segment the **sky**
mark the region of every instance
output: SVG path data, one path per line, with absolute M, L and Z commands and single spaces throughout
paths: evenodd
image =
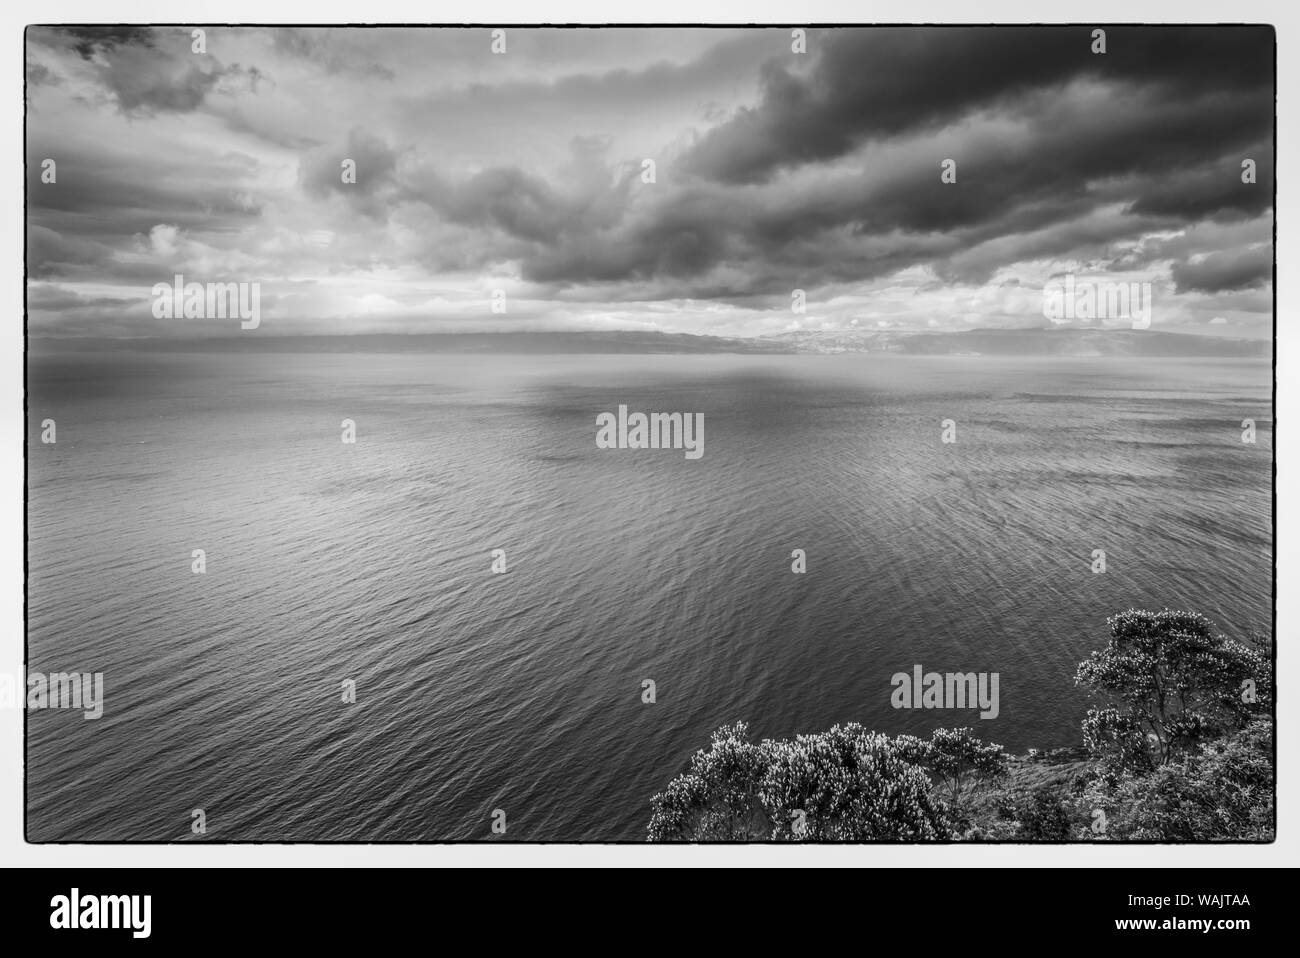
M 942 329 L 1044 326 L 1044 288 L 1068 275 L 1089 283 L 1150 283 L 1152 329 L 1251 338 L 1272 336 L 1274 35 L 1270 28 L 1107 27 L 1104 53 L 1094 52 L 1093 27 L 806 29 L 802 49 L 791 29 L 505 29 L 279 28 L 207 28 L 199 53 L 189 27 L 29 28 L 26 34 L 28 323 L 31 336 L 157 337 L 214 333 L 221 322 L 155 318 L 152 287 L 173 281 L 258 283 L 264 334 L 594 329 L 756 336 L 800 330 Z M 1256 183 L 1242 183 L 1242 160 L 1256 161 Z M 42 182 L 44 160 L 55 160 L 54 182 Z M 956 182 L 943 182 L 944 161 L 953 160 Z M 804 312 L 792 309 L 794 290 L 804 291 Z M 355 182 L 343 182 L 346 160 L 355 163 Z

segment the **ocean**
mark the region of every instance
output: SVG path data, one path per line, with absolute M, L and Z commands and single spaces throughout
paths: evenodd
M 852 721 L 891 734 L 965 725 L 1014 752 L 1077 744 L 1086 701 L 1072 683 L 1076 663 L 1106 642 L 1106 616 L 1130 607 L 1196 609 L 1235 639 L 1272 630 L 1272 374 L 1268 362 L 847 355 L 708 355 L 532 356 L 246 353 L 32 353 L 28 359 L 28 672 L 103 672 L 104 717 L 51 709 L 27 712 L 27 837 L 33 841 L 643 841 L 650 802 L 720 725 L 744 719 L 756 737 L 789 737 Z M 619 409 L 704 414 L 704 452 L 596 448 L 596 416 Z M 1000 711 L 893 709 L 891 675 L 925 670 L 999 673 Z M 40 442 L 44 419 L 57 421 L 57 443 Z M 1241 442 L 1245 418 L 1257 422 L 1257 443 Z M 505 812 L 506 835 L 492 834 L 493 811 Z M 805 551 L 806 573 L 792 573 L 793 550 Z M 343 419 L 355 422 L 355 443 L 341 442 Z M 194 810 L 203 809 L 206 834 L 191 832 Z M 1094 549 L 1106 552 L 1106 573 L 1094 573 Z M 192 572 L 194 549 L 204 550 L 205 572 Z M 505 573 L 493 573 L 493 550 L 504 551 Z

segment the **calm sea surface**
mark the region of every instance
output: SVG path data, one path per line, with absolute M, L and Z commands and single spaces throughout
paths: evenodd
M 1198 609 L 1234 638 L 1271 629 L 1271 372 L 1267 363 L 842 356 L 660 356 L 126 355 L 30 357 L 28 670 L 104 672 L 105 714 L 98 722 L 54 710 L 28 712 L 28 837 L 34 840 L 190 840 L 191 810 L 205 809 L 208 840 L 489 840 L 492 810 L 506 810 L 509 840 L 642 840 L 650 800 L 720 724 L 746 719 L 758 737 L 785 737 L 853 720 L 891 734 L 967 724 L 1014 751 L 1076 744 L 1085 702 L 1073 686 L 1074 664 L 1105 641 L 1105 616 L 1131 606 Z M 920 663 L 926 670 L 999 672 L 1001 714 L 892 710 L 890 676 Z M 595 416 L 622 403 L 634 410 L 704 413 L 704 458 L 690 462 L 677 450 L 597 450 Z M 42 419 L 57 420 L 57 445 L 40 444 Z M 1258 421 L 1258 444 L 1241 443 L 1242 419 Z M 808 573 L 791 574 L 791 550 L 806 550 Z M 340 442 L 340 420 L 356 421 L 357 443 Z M 1091 573 L 1092 550 L 1107 551 L 1107 574 Z M 493 549 L 506 550 L 507 574 L 490 572 Z M 939 441 L 943 419 L 956 421 L 957 444 Z M 191 573 L 191 550 L 206 550 L 206 574 Z M 657 703 L 641 703 L 642 680 L 656 681 Z M 342 680 L 356 681 L 356 704 L 342 702 Z

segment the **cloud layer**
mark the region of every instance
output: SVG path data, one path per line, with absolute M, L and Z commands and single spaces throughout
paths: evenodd
M 632 328 L 754 336 L 793 328 L 1042 326 L 1042 287 L 1064 274 L 1153 284 L 1155 326 L 1225 335 L 1269 336 L 1272 304 L 1274 37 L 1269 27 L 1107 28 L 1102 54 L 1090 27 L 808 29 L 803 53 L 788 30 L 508 30 L 499 54 L 487 29 L 208 29 L 201 45 L 183 28 L 28 29 L 28 314 L 33 335 L 185 335 L 195 330 L 152 319 L 148 290 L 179 272 L 192 280 L 261 282 L 265 329 L 286 332 L 428 331 L 519 327 Z M 807 313 L 790 311 L 794 289 L 806 293 Z M 493 290 L 506 293 L 506 314 L 491 312 Z M 55 161 L 55 182 L 43 180 L 44 160 Z

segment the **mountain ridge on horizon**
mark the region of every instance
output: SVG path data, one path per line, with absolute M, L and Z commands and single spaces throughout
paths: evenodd
M 814 354 L 859 353 L 905 355 L 1116 357 L 1193 357 L 1264 358 L 1272 355 L 1272 340 L 1239 339 L 1160 331 L 1034 327 L 1018 329 L 989 327 L 957 331 L 917 330 L 797 330 L 752 337 L 628 330 L 566 330 L 482 332 L 249 335 L 234 334 L 216 337 L 120 338 L 71 337 L 29 337 L 29 349 L 71 351 L 81 348 L 118 351 L 169 352 L 201 351 L 240 352 L 255 350 L 291 352 L 398 352 L 472 354 L 610 354 L 631 353 L 710 354 Z
M 877 352 L 930 355 L 1018 355 L 1188 357 L 1266 357 L 1272 354 L 1272 340 L 1234 338 L 1147 329 L 1115 329 L 1043 326 L 1019 328 L 985 327 L 956 331 L 936 330 L 796 330 L 764 337 L 791 345 L 801 352 L 837 353 L 842 352 Z

